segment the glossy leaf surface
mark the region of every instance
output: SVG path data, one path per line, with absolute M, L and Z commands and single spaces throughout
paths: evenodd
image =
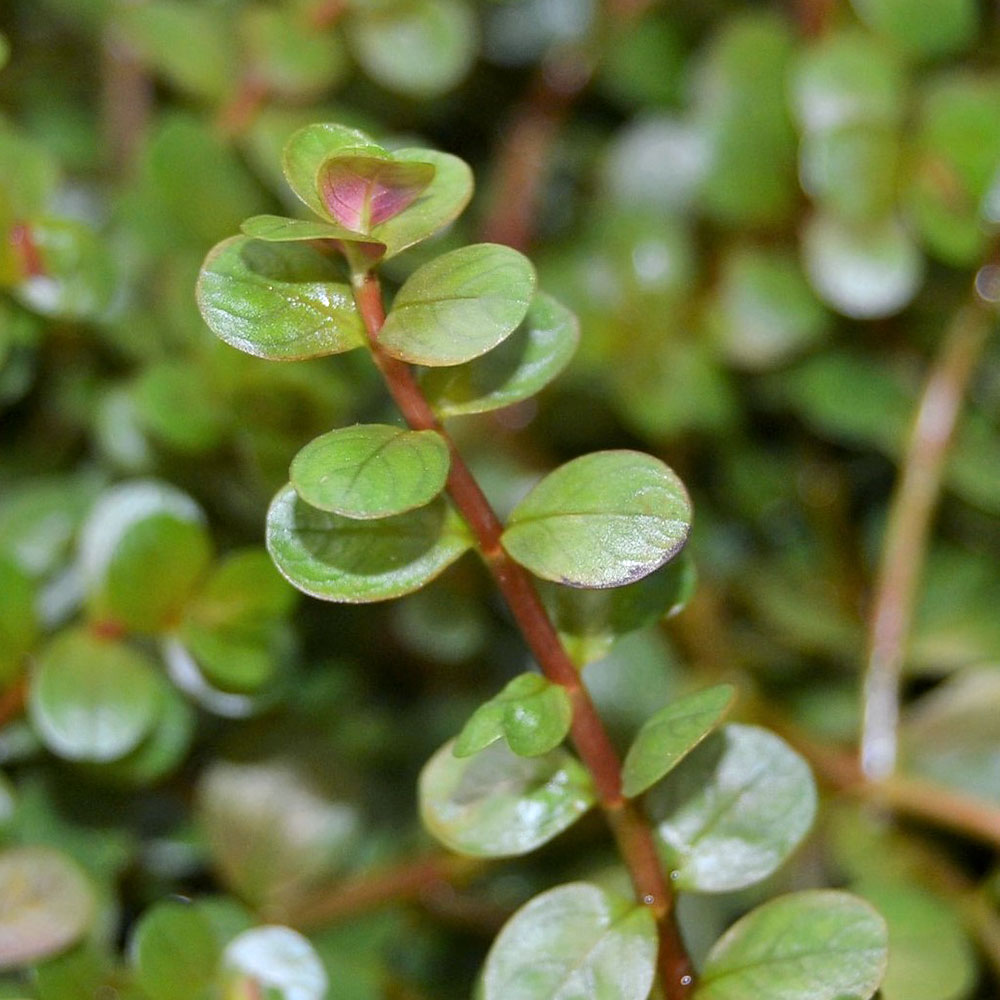
M 396 597 L 419 589 L 467 551 L 472 544 L 467 527 L 451 507 L 441 499 L 415 511 L 373 521 L 361 521 L 318 510 L 299 498 L 290 485 L 276 495 L 267 517 L 267 543 L 269 552 L 283 575 L 297 588 L 317 598 L 350 603 L 363 603 Z
M 63 853 L 48 847 L 29 846 L 9 848 L 0 853 L 0 970 L 27 965 L 63 951 L 84 935 L 95 915 L 95 901 L 93 889 L 80 868 Z
M 385 424 L 359 424 L 330 432 L 310 442 L 293 459 L 290 472 L 292 484 L 300 497 L 313 507 L 357 519 L 381 518 L 402 513 L 427 504 L 444 489 L 450 462 L 448 445 L 437 431 L 411 431 Z
M 816 788 L 808 765 L 774 733 L 754 726 L 729 724 L 700 744 L 649 797 L 647 804 L 678 889 L 695 892 L 723 892 L 739 889 L 761 881 L 777 869 L 802 840 L 812 824 L 817 804 Z
M 662 461 L 638 452 L 621 450 L 592 453 L 567 463 L 544 478 L 512 512 L 502 537 L 504 547 L 513 558 L 540 577 L 573 586 L 598 588 L 620 586 L 642 578 L 676 555 L 686 540 L 691 522 L 691 505 L 681 480 Z
M 485 857 L 505 857 L 526 854 L 558 835 L 588 810 L 595 800 L 590 778 L 583 766 L 564 750 L 556 749 L 543 756 L 527 758 L 516 755 L 503 741 L 497 741 L 469 758 L 455 758 L 452 741 L 444 745 L 428 762 L 421 773 L 418 790 L 421 814 L 425 827 L 446 846 L 462 854 Z
M 484 355 L 463 365 L 429 370 L 422 381 L 424 392 L 436 412 L 443 417 L 485 412 L 511 405 L 533 396 L 559 375 L 572 358 L 579 340 L 579 327 L 574 315 L 557 301 L 543 292 L 537 292 L 520 327 L 502 343 Z
M 420 267 L 399 290 L 379 336 L 380 343 L 387 352 L 405 361 L 431 366 L 460 364 L 484 354 L 509 336 L 524 319 L 534 292 L 535 276 L 530 261 L 515 250 L 495 244 L 475 244 L 445 254 Z
M 273 925 L 252 928 L 237 936 L 226 946 L 223 956 L 223 965 L 228 970 L 248 977 L 267 993 L 283 1000 L 323 1000 L 327 996 L 328 978 L 321 962 L 308 940 L 297 932 L 287 927 Z
M 553 684 L 539 674 L 525 673 L 515 678 L 496 696 L 479 708 L 467 722 L 455 743 L 453 752 L 457 758 L 470 756 L 501 738 L 505 738 L 509 747 L 520 756 L 534 757 L 551 751 L 566 738 L 572 719 L 572 706 L 566 691 L 561 685 Z
M 625 758 L 622 771 L 623 793 L 628 797 L 633 797 L 647 790 L 667 774 L 716 727 L 733 702 L 735 691 L 731 685 L 723 684 L 700 691 L 671 703 L 652 716 L 640 729 Z
M 295 242 L 268 242 L 235 236 L 211 250 L 202 268 L 197 289 L 198 303 L 206 323 L 220 339 L 246 353 L 275 360 L 294 360 L 340 353 L 363 345 L 367 340 L 349 288 L 335 262 L 310 246 Z
M 375 226 L 397 215 L 417 200 L 433 179 L 435 169 L 431 163 L 408 162 L 356 154 L 345 154 L 326 161 L 320 168 L 317 179 L 321 198 L 329 215 L 348 230 L 367 234 Z
M 272 242 L 294 242 L 321 239 L 340 240 L 359 244 L 374 258 L 380 257 L 385 251 L 384 244 L 366 239 L 363 235 L 322 220 L 304 220 L 271 215 L 259 215 L 247 219 L 241 226 L 242 233 L 251 238 Z
M 477 996 L 484 1000 L 569 1000 L 580 996 L 591 1000 L 645 1000 L 653 984 L 658 943 L 655 922 L 649 910 L 588 883 L 580 882 L 556 887 L 532 899 L 514 914 L 502 929 L 487 957 Z
M 32 679 L 28 703 L 31 721 L 46 745 L 55 753 L 67 759 L 101 762 L 119 758 L 135 748 L 154 725 L 161 709 L 161 683 L 153 665 L 141 651 L 118 642 L 97 638 L 82 630 L 65 632 L 52 641 L 42 653 Z
M 750 912 L 734 924 L 713 946 L 705 962 L 694 1000 L 754 1000 L 765 995 L 771 1000 L 867 1000 L 876 992 L 885 970 L 888 943 L 885 922 L 871 906 L 860 899 L 844 892 L 815 890 L 779 897 Z

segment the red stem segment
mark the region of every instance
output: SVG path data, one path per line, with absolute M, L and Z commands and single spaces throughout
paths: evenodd
M 659 934 L 659 969 L 665 1000 L 684 1000 L 693 989 L 693 971 L 675 919 L 673 894 L 663 875 L 649 825 L 632 802 L 622 796 L 620 761 L 576 668 L 563 647 L 527 572 L 507 555 L 500 542 L 503 526 L 450 438 L 433 413 L 409 366 L 386 353 L 377 340 L 385 318 L 378 279 L 373 272 L 355 276 L 354 296 L 367 331 L 374 360 L 383 375 L 388 389 L 411 429 L 437 431 L 447 443 L 452 460 L 446 489 L 476 536 L 479 550 L 495 579 L 533 655 L 547 678 L 565 688 L 573 705 L 572 740 L 595 785 L 597 795 L 631 877 L 637 898 L 650 908 L 656 920 Z

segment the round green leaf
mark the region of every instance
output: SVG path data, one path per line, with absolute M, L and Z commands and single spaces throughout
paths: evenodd
M 81 870 L 65 854 L 47 847 L 29 846 L 8 849 L 0 853 L 0 970 L 23 966 L 45 959 L 66 949 L 86 932 L 95 915 L 95 898 L 90 884 Z
M 210 923 L 195 905 L 172 901 L 159 903 L 145 913 L 136 926 L 131 944 L 133 962 L 137 981 L 151 1000 L 198 1000 L 207 996 L 213 985 L 220 956 L 220 947 Z
M 442 255 L 419 268 L 399 290 L 379 336 L 379 342 L 388 353 L 409 362 L 433 366 L 459 364 L 486 353 L 510 335 L 525 317 L 534 292 L 536 274 L 527 258 L 511 248 L 495 244 L 475 244 Z
M 886 967 L 888 941 L 885 923 L 871 906 L 855 896 L 839 891 L 813 890 L 779 897 L 753 910 L 734 924 L 713 946 L 704 964 L 694 1000 L 790 1000 L 867 1000 L 876 992 Z
M 336 262 L 309 245 L 296 242 L 268 242 L 236 236 L 217 245 L 207 256 L 198 281 L 197 296 L 203 318 L 215 334 L 227 343 L 251 355 L 278 360 L 293 360 L 340 353 L 366 344 L 366 336 L 348 284 L 344 283 Z
M 320 169 L 327 160 L 347 152 L 367 155 L 388 159 L 391 155 L 362 131 L 331 123 L 310 124 L 292 134 L 284 148 L 283 157 L 283 169 L 289 184 L 301 201 L 323 218 L 333 222 L 321 195 L 318 182 Z
M 916 885 L 882 881 L 861 883 L 854 890 L 876 907 L 888 925 L 890 947 L 887 967 L 880 994 L 886 1000 L 961 1000 L 972 992 L 978 980 L 975 953 L 959 914 L 950 906 Z
M 691 598 L 697 583 L 694 561 L 682 553 L 679 557 L 636 582 L 619 587 L 592 590 L 565 586 L 547 581 L 538 581 L 537 589 L 558 631 L 566 651 L 579 667 L 604 657 L 619 638 L 663 618 L 679 613 Z
M 420 197 L 404 211 L 373 227 L 372 236 L 386 245 L 386 257 L 391 257 L 428 237 L 455 219 L 469 202 L 473 191 L 473 178 L 469 166 L 456 156 L 430 149 L 406 148 L 392 152 L 394 161 L 428 163 L 434 166 L 435 172 L 431 181 Z
M 122 757 L 137 746 L 155 725 L 161 709 L 162 691 L 156 670 L 147 657 L 136 649 L 117 642 L 96 638 L 84 630 L 64 632 L 52 641 L 42 653 L 32 677 L 28 703 L 31 721 L 48 748 L 58 755 L 71 760 L 108 761 Z
M 92 319 L 102 314 L 109 304 L 115 287 L 115 276 L 106 245 L 91 229 L 73 220 L 55 219 L 35 219 L 30 226 L 30 234 L 41 259 L 41 274 L 26 277 L 14 289 L 14 294 L 26 306 L 48 317 L 75 319 Z
M 691 504 L 683 485 L 674 472 L 661 461 L 643 453 L 621 450 L 592 453 L 566 463 L 543 479 L 512 512 L 502 537 L 503 547 L 517 561 L 540 577 L 573 586 L 597 588 L 620 586 L 641 579 L 675 556 L 687 539 L 691 521 Z
M 539 757 L 524 758 L 511 751 L 505 742 L 498 741 L 468 758 L 455 758 L 452 741 L 444 745 L 426 764 L 419 779 L 418 794 L 422 819 L 427 829 L 446 846 L 462 854 L 487 857 L 506 857 L 528 853 L 564 831 L 594 804 L 595 798 L 589 774 L 569 753 L 559 748 Z
M 807 833 L 815 816 L 817 797 L 814 780 L 806 762 L 775 734 L 759 727 L 729 724 L 705 740 L 650 794 L 647 803 L 678 889 L 695 892 L 725 892 L 743 888 L 765 879 L 783 863 Z
M 168 448 L 187 454 L 207 451 L 218 446 L 229 428 L 229 414 L 222 399 L 202 367 L 198 364 L 175 361 L 164 361 L 149 366 L 142 374 L 132 388 L 132 399 L 137 417 L 143 429 Z
M 730 685 L 723 684 L 700 691 L 670 703 L 654 715 L 643 725 L 628 751 L 623 766 L 623 793 L 628 797 L 634 797 L 649 789 L 668 773 L 716 727 L 733 702 L 736 690 Z
M 290 478 L 299 496 L 313 507 L 357 519 L 382 518 L 424 506 L 444 489 L 450 464 L 447 442 L 434 430 L 413 431 L 382 424 L 359 425 L 333 431 L 315 439 L 298 452 L 291 465 Z
M 520 756 L 532 757 L 546 753 L 558 746 L 566 737 L 572 720 L 572 706 L 566 689 L 535 673 L 524 673 L 510 681 L 500 693 L 478 709 L 468 721 L 456 741 L 453 750 L 456 757 L 468 757 L 502 737 L 506 738 L 509 747 Z
M 976 0 L 922 0 L 918 5 L 905 0 L 852 0 L 852 4 L 860 18 L 870 27 L 888 36 L 904 50 L 917 56 L 936 57 L 962 50 L 976 38 L 979 19 L 979 7 Z
M 276 495 L 267 516 L 267 547 L 280 572 L 298 589 L 320 599 L 361 604 L 400 596 L 423 587 L 471 547 L 472 541 L 466 524 L 442 498 L 415 511 L 371 521 L 360 521 L 321 511 L 304 502 L 290 485 Z
M 585 882 L 559 886 L 532 899 L 514 914 L 501 931 L 491 949 L 482 972 L 479 996 L 482 1000 L 567 1000 L 578 997 L 590 1000 L 644 1000 L 649 994 L 655 975 L 658 942 L 655 921 L 649 910 Z
M 832 217 L 817 214 L 806 225 L 802 234 L 802 249 L 806 271 L 815 290 L 831 306 L 844 315 L 854 319 L 874 319 L 891 315 L 901 310 L 912 300 L 923 280 L 924 264 L 921 254 L 903 226 L 892 218 L 861 227 L 847 225 Z
M 579 340 L 579 326 L 575 315 L 550 296 L 538 291 L 521 326 L 501 344 L 486 354 L 463 365 L 429 370 L 422 381 L 424 392 L 436 412 L 442 417 L 485 412 L 508 406 L 533 396 L 560 374 L 572 358 Z
M 358 62 L 370 76 L 385 87 L 407 95 L 425 99 L 435 97 L 454 87 L 469 71 L 478 49 L 477 25 L 470 6 L 458 0 L 406 0 L 402 3 L 357 8 L 348 24 L 348 37 Z
M 320 960 L 307 938 L 287 927 L 273 925 L 253 928 L 237 936 L 226 946 L 223 956 L 223 967 L 231 973 L 246 976 L 267 991 L 267 995 L 286 1000 L 323 1000 L 327 996 L 328 978 Z

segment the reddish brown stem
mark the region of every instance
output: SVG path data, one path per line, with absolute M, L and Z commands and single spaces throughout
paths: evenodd
M 311 28 L 317 31 L 327 30 L 333 26 L 347 10 L 347 5 L 344 0 L 322 0 L 308 13 L 308 21 Z
M 383 352 L 378 339 L 385 317 L 378 279 L 371 271 L 355 278 L 355 298 L 367 331 L 373 356 L 393 398 L 410 427 L 420 430 L 434 429 L 448 444 L 452 460 L 446 489 L 476 536 L 479 550 L 494 577 L 530 649 L 546 677 L 566 689 L 573 707 L 571 737 L 581 759 L 591 774 L 600 803 L 628 869 L 637 898 L 650 909 L 657 922 L 660 943 L 659 971 L 666 1000 L 681 1000 L 691 993 L 694 974 L 676 923 L 673 894 L 663 874 L 649 825 L 633 803 L 622 796 L 619 757 L 574 665 L 562 645 L 527 572 L 507 555 L 501 544 L 502 525 L 453 442 L 432 411 L 409 366 Z
M 0 729 L 22 713 L 26 705 L 28 686 L 27 675 L 22 675 L 11 684 L 0 696 Z
M 102 133 L 110 162 L 116 174 L 120 176 L 127 174 L 145 134 L 154 102 L 153 83 L 144 65 L 129 45 L 111 33 L 105 40 L 102 53 L 102 97 L 101 101 Z
M 22 274 L 26 278 L 44 276 L 45 268 L 39 248 L 27 223 L 15 223 L 10 230 L 9 239 L 20 265 Z
M 223 136 L 230 138 L 241 134 L 247 130 L 263 107 L 268 95 L 267 85 L 261 80 L 251 75 L 243 78 L 232 98 L 220 110 L 216 119 L 216 127 Z

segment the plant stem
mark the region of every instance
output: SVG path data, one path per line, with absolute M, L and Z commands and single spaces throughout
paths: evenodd
M 673 894 L 662 872 L 650 827 L 634 804 L 622 796 L 620 759 L 570 657 L 564 649 L 527 572 L 507 555 L 501 544 L 502 525 L 446 430 L 441 425 L 423 394 L 409 366 L 387 354 L 377 340 L 385 318 L 378 277 L 371 271 L 354 276 L 354 295 L 369 338 L 372 354 L 393 398 L 411 429 L 435 431 L 445 439 L 452 459 L 446 489 L 476 537 L 479 551 L 496 581 L 530 649 L 547 679 L 564 687 L 574 708 L 570 737 L 593 779 L 597 795 L 628 870 L 638 899 L 649 908 L 657 923 L 659 938 L 659 972 L 666 1000 L 681 1000 L 690 994 L 694 974 L 676 923 Z
M 23 712 L 27 700 L 28 684 L 27 675 L 22 673 L 0 696 L 0 729 Z
M 922 394 L 903 461 L 902 470 L 890 507 L 885 541 L 878 573 L 869 632 L 867 667 L 863 685 L 863 715 L 860 748 L 861 767 L 867 779 L 879 782 L 893 773 L 896 764 L 901 676 L 917 591 L 926 552 L 932 518 L 940 493 L 946 462 L 966 387 L 991 329 L 992 317 L 984 306 L 974 302 L 963 307 L 949 327 Z

